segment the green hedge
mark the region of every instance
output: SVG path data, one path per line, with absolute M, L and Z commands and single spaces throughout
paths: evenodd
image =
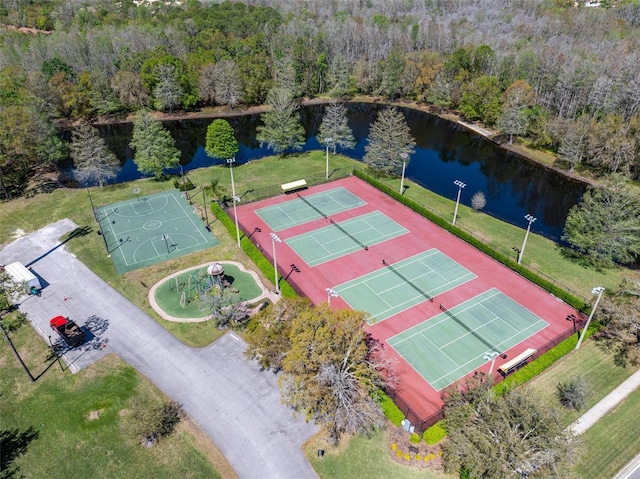
M 273 265 L 251 241 L 245 236 L 241 238 L 241 246 L 243 250 L 255 264 L 265 276 L 269 277 L 274 274 Z M 216 217 L 227 229 L 232 238 L 236 236 L 235 225 L 234 221 L 229 217 L 225 211 L 219 204 L 214 202 L 211 206 L 212 211 Z M 280 284 L 280 290 L 281 296 L 288 298 L 297 297 L 297 294 L 285 279 L 281 279 Z
M 516 272 L 530 281 L 536 284 L 552 294 L 560 298 L 577 309 L 582 310 L 587 306 L 583 300 L 572 295 L 560 287 L 522 266 L 477 238 L 455 226 L 419 203 L 399 193 L 399 192 L 360 169 L 355 168 L 353 174 L 398 201 L 442 228 L 458 237 Z
M 429 445 L 434 445 L 438 443 L 446 437 L 447 431 L 441 423 L 442 422 L 438 422 L 425 430 L 423 434 L 423 440 Z
M 379 391 L 378 395 L 379 397 L 378 401 L 384 414 L 387 418 L 392 423 L 397 427 L 402 427 L 402 422 L 405 418 L 405 416 L 402 412 L 388 395 L 382 391 Z
M 527 382 L 540 374 L 560 359 L 575 349 L 578 338 L 578 334 L 574 334 L 530 363 L 514 373 L 510 375 L 503 381 L 494 386 L 494 391 L 498 394 L 502 394 L 515 387 L 523 384 Z M 593 322 L 585 335 L 585 339 L 596 333 L 601 326 Z

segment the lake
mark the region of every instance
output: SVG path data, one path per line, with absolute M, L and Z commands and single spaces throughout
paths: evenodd
M 559 242 L 569 209 L 579 201 L 586 187 L 584 183 L 578 182 L 501 148 L 493 142 L 453 122 L 417 110 L 401 108 L 417 144 L 406 170 L 407 177 L 435 193 L 455 200 L 458 190 L 453 181 L 459 180 L 466 184 L 461 196 L 461 203 L 469 205 L 474 192 L 483 192 L 487 202 L 483 212 L 526 229 L 528 221 L 523 217 L 529 213 L 538 219 L 532 225 L 532 231 Z M 206 130 L 212 119 L 192 119 L 165 122 L 182 154 L 181 163 L 186 170 L 224 163 L 207 156 L 204 150 Z M 132 124 L 99 125 L 101 133 L 122 164 L 115 182 L 123 182 L 142 177 L 132 160 L 133 153 L 128 147 L 132 132 Z M 256 142 L 256 128 L 260 122 L 258 114 L 226 118 L 234 128 L 240 147 L 236 160 L 241 163 L 271 155 L 271 151 Z M 364 103 L 348 103 L 349 123 L 357 142 L 353 149 L 337 150 L 342 154 L 359 160 L 363 157 L 370 124 L 374 121 L 379 110 L 386 106 Z M 322 120 L 324 105 L 302 107 L 301 114 L 306 136 L 305 150 L 324 149 L 316 139 L 317 130 Z

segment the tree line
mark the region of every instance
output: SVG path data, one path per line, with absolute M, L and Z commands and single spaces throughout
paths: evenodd
M 524 0 L 509 2 L 453 2 L 430 0 L 423 2 L 360 2 L 311 0 L 302 7 L 295 1 L 225 2 L 159 2 L 137 5 L 131 1 L 1 0 L 0 23 L 37 28 L 50 34 L 27 35 L 11 29 L 3 31 L 0 57 L 0 120 L 10 127 L 0 134 L 0 187 L 5 198 L 16 195 L 35 172 L 55 167 L 69 156 L 66 142 L 60 139 L 59 120 L 85 119 L 149 109 L 170 112 L 214 105 L 236 106 L 261 104 L 285 89 L 294 98 L 323 96 L 344 99 L 359 95 L 376 95 L 390 100 L 407 99 L 461 112 L 465 118 L 496 128 L 509 142 L 516 141 L 557 152 L 559 160 L 571 168 L 581 163 L 604 173 L 616 172 L 633 179 L 638 178 L 640 83 L 639 38 L 640 8 L 636 2 L 615 2 L 615 8 L 573 7 L 573 2 Z

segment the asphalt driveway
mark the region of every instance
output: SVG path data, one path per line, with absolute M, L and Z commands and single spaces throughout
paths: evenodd
M 210 346 L 198 349 L 185 346 L 157 323 L 89 270 L 58 242 L 58 238 L 77 227 L 70 220 L 63 220 L 13 242 L 0 251 L 0 265 L 19 260 L 30 268 L 47 283 L 40 297 L 28 296 L 19 305 L 46 342 L 56 339 L 48 326 L 49 319 L 58 315 L 69 316 L 89 331 L 89 342 L 80 349 L 65 353 L 72 372 L 87 367 L 105 354 L 116 353 L 149 379 L 169 397 L 183 404 L 184 409 L 210 436 L 241 478 L 280 479 L 317 477 L 301 450 L 301 445 L 317 432 L 317 428 L 300 417 L 294 417 L 291 410 L 281 404 L 275 375 L 270 372 L 261 372 L 258 363 L 244 359 L 245 343 L 234 334 L 228 333 Z

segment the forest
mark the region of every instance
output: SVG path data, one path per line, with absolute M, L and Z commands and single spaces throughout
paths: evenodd
M 144 109 L 165 112 L 189 111 L 217 105 L 232 109 L 264 103 L 272 88 L 286 89 L 296 98 L 348 99 L 364 95 L 387 101 L 405 100 L 424 104 L 437 111 L 454 111 L 469 121 L 477 121 L 498 131 L 505 142 L 517 142 L 556 153 L 559 165 L 570 170 L 579 165 L 603 176 L 614 172 L 636 181 L 640 173 L 640 3 L 636 1 L 602 1 L 596 9 L 581 2 L 558 0 L 471 0 L 463 2 L 448 0 L 248 0 L 244 3 L 184 1 L 147 2 L 96 0 L 0 0 L 0 178 L 0 192 L 5 200 L 22 194 L 31 177 L 69 162 L 68 125 L 121 116 Z

